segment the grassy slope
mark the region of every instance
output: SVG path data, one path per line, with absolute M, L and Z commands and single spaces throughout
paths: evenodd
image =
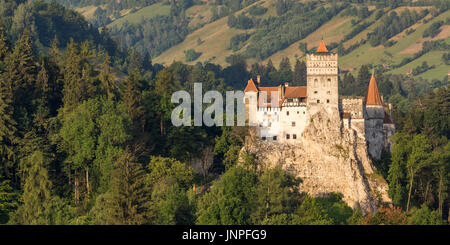
M 314 47 L 318 47 L 323 37 L 325 43 L 338 42 L 343 39 L 346 34 L 350 31 L 351 23 L 351 17 L 344 17 L 336 16 L 330 21 L 321 26 L 320 28 L 309 35 L 305 38 L 292 44 L 287 48 L 276 53 L 264 60 L 263 63 L 267 63 L 270 58 L 274 64 L 279 64 L 284 56 L 290 59 L 292 65 L 295 61 L 295 56 L 301 57 L 302 53 L 299 49 L 300 42 L 307 43 L 308 50 Z
M 194 64 L 200 61 L 201 62 L 208 61 L 225 66 L 227 65 L 225 58 L 233 53 L 232 50 L 228 49 L 230 39 L 235 35 L 246 32 L 252 32 L 252 30 L 242 30 L 231 28 L 227 25 L 228 17 L 224 17 L 216 21 L 205 25 L 201 28 L 188 35 L 185 40 L 181 43 L 172 47 L 164 52 L 153 60 L 155 63 L 170 64 L 175 61 L 181 61 L 190 64 Z M 192 62 L 186 62 L 185 59 L 184 51 L 192 48 L 197 52 L 201 52 L 202 54 L 198 59 Z M 263 6 L 268 6 L 274 0 L 266 0 Z M 246 11 L 250 6 L 237 12 L 236 15 Z M 199 37 L 203 43 L 200 44 L 196 43 Z
M 398 42 L 391 47 L 386 48 L 382 46 L 373 47 L 367 43 L 359 47 L 349 54 L 344 56 L 339 59 L 340 66 L 344 68 L 350 68 L 358 66 L 361 64 L 369 64 L 373 63 L 378 64 L 398 64 L 403 58 L 410 57 L 415 53 L 421 50 L 423 41 L 431 40 L 428 38 L 423 38 L 422 35 L 425 29 L 429 27 L 434 21 L 443 20 L 450 17 L 450 11 L 447 11 L 425 24 L 422 21 L 412 27 L 417 30 L 409 35 L 407 35 L 403 32 L 392 38 Z M 448 71 L 450 67 L 440 63 L 441 62 L 442 51 L 438 59 L 430 59 L 434 56 L 428 55 L 424 56 L 431 60 L 427 63 L 430 65 L 436 65 L 436 68 L 418 76 L 426 78 L 437 78 L 442 79 L 448 72 L 444 72 L 445 66 Z M 417 66 L 415 62 L 410 62 L 416 65 L 407 64 L 404 66 L 391 71 L 388 73 L 405 74 L 407 70 L 408 70 Z M 440 34 L 432 39 L 449 39 L 450 30 L 448 30 L 449 26 L 444 26 Z M 421 57 L 420 64 L 426 59 Z M 430 15 L 425 18 L 430 18 Z M 433 54 L 438 55 L 438 53 Z
M 189 26 L 189 27 L 194 28 L 199 25 L 205 24 L 209 22 L 210 21 L 212 17 L 211 7 L 208 2 L 205 4 L 199 5 L 195 5 L 191 7 L 186 10 L 186 16 L 190 19 Z
M 158 3 L 143 8 L 131 14 L 128 14 L 123 17 L 116 20 L 109 24 L 108 23 L 108 27 L 114 26 L 118 26 L 119 28 L 126 20 L 130 23 L 134 23 L 134 24 L 138 23 L 143 19 L 141 18 L 149 19 L 154 17 L 158 15 L 169 15 L 170 10 L 170 6 L 168 5 L 163 5 L 162 3 Z
M 228 49 L 230 38 L 240 33 L 251 32 L 255 30 L 240 30 L 227 27 L 227 16 L 212 23 L 207 24 L 188 35 L 183 42 L 170 48 L 154 59 L 154 62 L 168 65 L 175 61 L 185 62 L 184 51 L 191 48 L 202 54 L 198 59 L 188 64 L 207 61 L 225 66 L 227 65 L 225 58 L 234 53 Z M 423 42 L 431 39 L 422 37 L 423 31 L 437 20 L 444 20 L 450 17 L 450 10 L 424 24 L 422 20 L 412 26 L 416 31 L 407 36 L 404 31 L 390 39 L 397 41 L 392 47 L 384 48 L 383 46 L 373 47 L 367 44 L 361 46 L 347 55 L 340 57 L 339 62 L 340 67 L 348 69 L 363 64 L 396 64 L 406 57 L 410 57 L 421 49 Z M 322 37 L 326 43 L 338 42 L 352 30 L 351 20 L 356 17 L 345 17 L 337 16 L 328 22 L 302 40 L 295 42 L 287 48 L 279 51 L 262 62 L 266 63 L 270 58 L 276 67 L 283 57 L 288 57 L 293 64 L 295 57 L 302 55 L 298 48 L 300 42 L 308 43 L 308 49 L 318 46 Z M 425 78 L 442 78 L 450 69 L 441 60 L 442 52 L 432 52 L 404 66 L 391 71 L 389 73 L 403 74 L 420 64 L 425 60 L 436 68 L 419 75 Z M 159 14 L 168 14 L 169 6 L 160 4 L 154 4 L 114 21 L 111 25 L 122 24 L 126 19 L 130 22 L 137 22 L 143 18 L 150 18 Z M 211 17 L 210 6 L 206 4 L 193 6 L 185 12 L 191 20 L 191 27 L 207 22 Z M 353 38 L 345 42 L 343 46 L 347 47 L 362 39 L 379 24 L 380 19 Z M 269 11 L 261 18 L 266 18 L 275 15 L 274 0 L 259 1 L 255 4 L 262 3 Z M 450 33 L 450 26 L 444 26 L 440 34 L 432 39 L 449 39 Z M 246 12 L 250 6 L 236 13 L 238 14 Z M 419 11 L 424 7 L 407 7 Z M 402 12 L 405 7 L 400 7 L 394 11 Z M 257 60 L 249 59 L 249 65 Z M 371 15 L 368 20 L 373 20 L 375 15 Z M 202 42 L 198 44 L 199 37 Z M 430 15 L 424 18 L 429 19 Z
M 91 5 L 90 6 L 86 6 L 81 8 L 75 8 L 74 10 L 78 12 L 82 15 L 88 20 L 92 18 L 94 13 L 97 9 L 99 7 Z

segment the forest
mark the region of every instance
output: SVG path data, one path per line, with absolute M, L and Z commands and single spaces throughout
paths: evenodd
M 448 78 L 430 81 L 403 75 L 385 74 L 382 67 L 361 65 L 356 76 L 346 73 L 339 76 L 340 95 L 364 97 L 373 68 L 384 100 L 394 105 L 394 119 L 397 131 L 392 151 L 383 153 L 382 159 L 374 162 L 378 174 L 387 180 L 393 205 L 384 204 L 373 214 L 347 206 L 340 193 L 332 193 L 328 197 L 313 198 L 298 187 L 302 180 L 279 168 L 259 169 L 255 156 L 245 153 L 239 158 L 248 130 L 244 127 L 173 127 L 169 119 L 174 106 L 169 99 L 173 92 L 182 89 L 192 93 L 194 82 L 202 82 L 205 91 L 213 89 L 222 92 L 233 89 L 243 89 L 248 79 L 261 75 L 266 86 L 287 82 L 297 85 L 306 85 L 306 63 L 300 60 L 293 64 L 285 57 L 278 68 L 271 64 L 247 64 L 245 57 L 238 55 L 229 56 L 227 67 L 205 62 L 189 65 L 177 62 L 167 65 L 153 63 L 149 54 L 124 49 L 112 42 L 107 33 L 89 28 L 71 33 L 61 29 L 41 28 L 37 25 L 20 25 L 18 5 L 12 4 L 10 14 L 1 17 L 0 42 L 0 224 L 66 224 L 77 225 L 100 224 L 138 224 L 289 225 L 408 225 L 447 225 L 450 218 L 450 146 L 449 142 L 450 94 Z M 74 16 L 74 22 L 84 23 L 82 17 L 54 2 L 48 3 L 37 1 L 30 8 L 44 10 L 33 12 L 36 18 L 46 18 L 50 27 L 58 23 L 60 14 Z M 211 157 L 213 164 L 206 164 Z M 64 11 L 49 11 L 56 8 Z

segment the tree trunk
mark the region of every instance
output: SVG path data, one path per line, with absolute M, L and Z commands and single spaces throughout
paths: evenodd
M 271 185 L 270 178 L 270 172 L 269 174 L 269 183 L 267 187 L 267 195 L 266 206 L 265 219 L 269 218 L 268 217 L 269 204 L 270 194 L 270 183 Z
M 87 168 L 86 171 L 86 183 L 87 195 L 88 200 L 89 198 L 90 191 L 89 180 L 89 172 Z
M 439 212 L 442 218 L 443 216 L 443 202 L 441 194 L 442 196 L 443 179 L 443 173 L 442 168 L 440 172 L 439 170 L 439 180 L 438 197 L 438 206 Z M 449 211 L 450 213 L 450 209 L 449 207 Z M 450 220 L 450 217 L 449 218 Z
M 79 187 L 78 189 L 79 183 L 78 174 L 78 170 L 76 170 L 75 173 L 75 178 L 74 183 L 75 181 L 75 185 L 74 189 L 75 187 L 74 194 L 75 200 L 75 204 L 78 204 L 79 198 Z
M 70 163 L 69 164 L 68 179 L 68 183 L 70 187 L 72 183 L 71 175 L 71 172 Z
M 160 132 L 161 136 L 164 136 L 163 119 L 161 115 L 160 122 Z
M 428 199 L 429 192 L 430 188 L 430 185 L 432 180 L 428 180 L 430 181 L 427 181 L 425 189 L 424 199 L 424 203 L 427 203 Z
M 410 202 L 410 199 L 412 191 L 412 187 L 414 176 L 415 175 L 411 173 L 410 181 L 410 185 L 408 195 L 407 206 L 406 211 L 408 214 Z

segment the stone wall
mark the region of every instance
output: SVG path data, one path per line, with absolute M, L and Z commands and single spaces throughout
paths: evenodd
M 361 98 L 357 98 L 353 99 L 341 99 L 340 103 L 341 111 L 344 113 L 349 113 L 351 116 L 351 118 L 360 118 L 358 119 L 364 118 L 364 112 L 363 99 Z
M 385 134 L 383 127 L 383 119 L 367 119 L 365 122 L 365 138 L 367 142 L 368 147 L 368 151 L 371 156 L 376 159 L 380 159 L 382 151 L 384 148 L 385 142 L 384 144 Z

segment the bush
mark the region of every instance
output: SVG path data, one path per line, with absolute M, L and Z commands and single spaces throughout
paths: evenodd
M 184 50 L 186 62 L 189 62 L 194 61 L 199 57 L 200 57 L 202 53 L 200 52 L 196 52 L 194 49 Z
M 234 51 L 234 52 L 239 50 L 244 46 L 246 41 L 247 41 L 250 36 L 249 34 L 243 33 L 245 34 L 240 34 L 233 36 L 230 40 L 230 47 L 228 47 Z
M 445 22 L 441 21 L 439 21 L 431 24 L 431 26 L 426 29 L 423 34 L 423 37 L 430 37 L 432 38 L 439 34 L 441 30 L 440 28 L 443 24 Z
M 267 8 L 265 8 L 261 6 L 252 6 L 249 11 L 250 14 L 254 16 L 259 16 L 265 14 L 267 12 Z
M 445 225 L 445 222 L 441 217 L 438 211 L 436 210 L 431 210 L 425 205 L 423 205 L 420 209 L 412 210 L 412 214 L 409 218 L 410 223 L 414 225 Z

